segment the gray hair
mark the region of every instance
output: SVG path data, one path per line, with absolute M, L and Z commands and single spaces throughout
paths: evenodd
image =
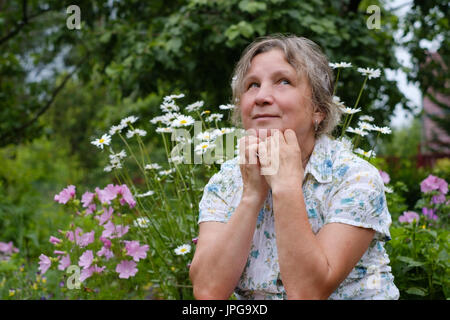
M 245 49 L 234 70 L 231 86 L 233 95 L 232 100 L 236 107 L 233 112 L 232 119 L 233 124 L 237 126 L 241 126 L 240 108 L 240 99 L 244 90 L 244 77 L 250 68 L 252 59 L 257 55 L 275 49 L 281 50 L 284 54 L 287 61 L 296 70 L 299 77 L 306 76 L 310 84 L 313 105 L 319 109 L 325 116 L 322 122 L 320 123 L 316 132 L 316 138 L 322 134 L 331 134 L 340 121 L 342 113 L 341 109 L 333 100 L 334 76 L 327 58 L 317 44 L 307 38 L 295 36 L 274 35 L 265 37 L 258 38 Z

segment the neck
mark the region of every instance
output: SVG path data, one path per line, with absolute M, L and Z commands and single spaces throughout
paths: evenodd
M 300 144 L 301 151 L 302 155 L 302 163 L 303 169 L 306 169 L 306 166 L 309 161 L 311 155 L 314 149 L 315 143 L 315 137 L 313 136 L 310 138 L 303 141 L 306 141 L 302 144 Z M 301 141 L 303 140 L 299 140 L 297 141 Z

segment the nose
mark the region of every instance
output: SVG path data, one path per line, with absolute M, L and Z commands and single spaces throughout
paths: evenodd
M 272 104 L 274 99 L 272 89 L 269 85 L 263 84 L 262 83 L 255 97 L 255 103 L 260 106 Z

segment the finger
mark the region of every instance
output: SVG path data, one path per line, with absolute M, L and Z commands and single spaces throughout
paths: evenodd
M 298 142 L 297 137 L 295 133 L 292 129 L 286 129 L 284 133 L 284 137 L 287 144 L 293 146 L 298 146 Z
M 262 167 L 268 166 L 270 162 L 270 160 L 268 157 L 268 153 L 267 149 L 268 145 L 267 146 L 267 141 L 263 141 L 258 144 L 258 148 L 259 160 Z
M 247 163 L 251 165 L 259 164 L 258 163 L 258 144 L 256 143 L 249 145 L 248 150 L 248 154 Z
M 258 135 L 256 130 L 252 128 L 245 131 L 245 136 L 252 136 L 257 137 Z

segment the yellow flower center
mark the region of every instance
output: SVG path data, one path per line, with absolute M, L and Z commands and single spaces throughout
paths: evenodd
M 188 122 L 185 120 L 181 120 L 180 122 L 181 124 L 185 124 Z
M 102 137 L 100 140 L 99 138 L 99 143 L 104 143 L 105 141 Z

